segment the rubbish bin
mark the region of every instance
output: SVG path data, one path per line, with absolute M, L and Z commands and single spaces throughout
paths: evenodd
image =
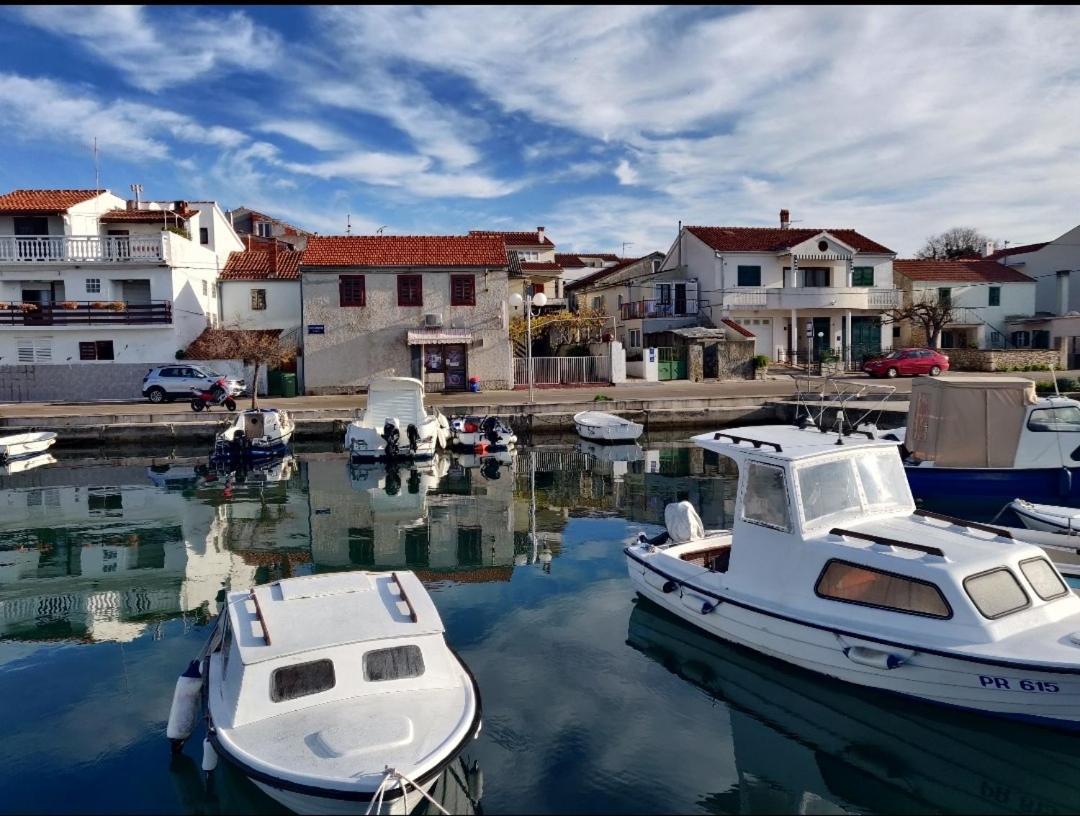
M 480 382 L 478 377 L 474 376 L 469 378 L 468 385 L 469 383 L 469 391 L 475 393 L 480 392 Z
M 296 373 L 288 373 L 284 372 L 280 374 L 281 378 L 282 391 L 281 396 L 287 398 L 296 397 L 298 392 L 297 377 Z
M 283 372 L 276 370 L 267 372 L 267 396 L 274 397 L 279 397 L 283 395 L 283 385 L 282 380 Z

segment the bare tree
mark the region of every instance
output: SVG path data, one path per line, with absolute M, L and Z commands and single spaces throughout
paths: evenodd
M 936 294 L 927 295 L 888 312 L 882 318 L 882 323 L 899 323 L 904 322 L 917 324 L 924 330 L 928 348 L 939 348 L 941 333 L 945 326 L 954 320 L 953 307 L 950 299 L 944 299 Z
M 296 357 L 297 349 L 294 341 L 284 338 L 278 330 L 246 330 L 206 329 L 188 349 L 186 357 L 196 359 L 242 360 L 244 364 L 253 366 L 251 389 L 251 409 L 258 409 L 257 389 L 260 371 L 263 366 L 269 367 L 281 365 L 290 361 Z
M 951 260 L 966 258 L 978 258 L 983 256 L 984 249 L 990 239 L 973 227 L 954 227 L 939 234 L 928 237 L 924 246 L 915 255 L 921 259 Z

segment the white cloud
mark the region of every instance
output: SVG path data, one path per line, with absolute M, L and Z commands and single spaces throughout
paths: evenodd
M 257 25 L 243 12 L 219 14 L 207 8 L 155 12 L 155 20 L 140 6 L 24 6 L 14 11 L 26 22 L 58 36 L 77 40 L 98 58 L 122 72 L 131 84 L 145 90 L 156 91 L 168 86 L 189 83 L 210 74 L 233 70 L 267 70 L 277 61 L 281 46 L 280 38 L 275 32 Z
M 262 132 L 277 134 L 309 146 L 321 151 L 345 150 L 351 147 L 352 143 L 350 139 L 335 129 L 313 120 L 296 120 L 278 119 L 264 122 L 255 129 Z
M 618 163 L 614 171 L 614 173 L 621 185 L 633 185 L 637 183 L 639 177 L 638 174 L 626 159 L 622 159 Z

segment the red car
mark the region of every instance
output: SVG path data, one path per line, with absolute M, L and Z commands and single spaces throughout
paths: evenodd
M 863 365 L 863 370 L 872 377 L 887 377 L 925 375 L 936 376 L 949 369 L 949 358 L 938 351 L 926 348 L 908 348 L 895 350 L 885 356 L 869 360 Z

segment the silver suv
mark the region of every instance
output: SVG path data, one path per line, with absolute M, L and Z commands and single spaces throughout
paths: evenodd
M 220 374 L 204 366 L 185 364 L 150 368 L 142 381 L 142 395 L 154 404 L 173 400 L 178 397 L 187 399 L 191 398 L 194 387 L 203 390 L 208 389 L 213 382 L 224 377 L 226 387 L 230 396 L 241 396 L 246 390 L 245 380 Z

